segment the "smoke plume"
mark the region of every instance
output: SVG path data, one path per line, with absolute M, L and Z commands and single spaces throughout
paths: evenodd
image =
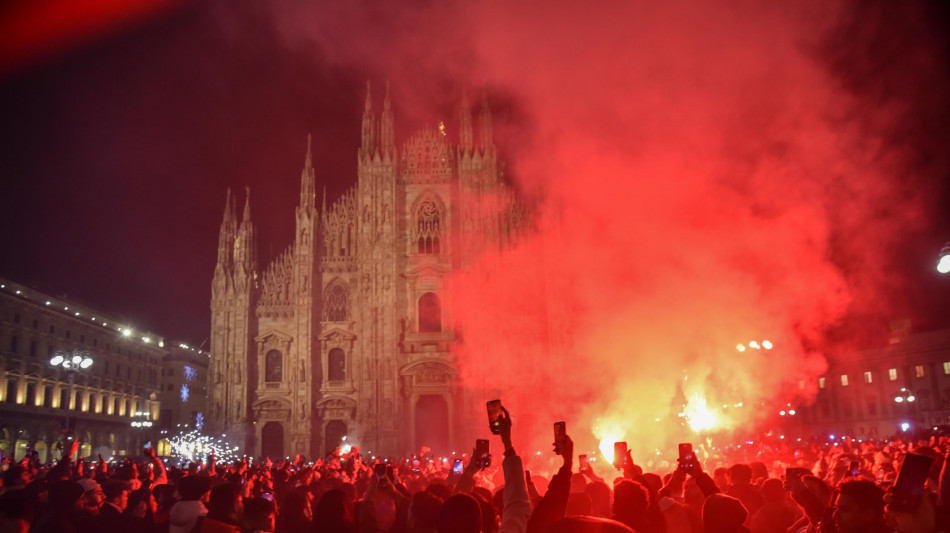
M 851 39 L 848 4 L 731 2 L 718 4 L 626 2 L 419 2 L 409 3 L 320 3 L 319 8 L 277 9 L 275 20 L 292 46 L 318 45 L 331 59 L 391 80 L 400 136 L 411 132 L 403 117 L 452 121 L 462 88 L 485 90 L 495 109 L 497 142 L 507 161 L 507 176 L 530 204 L 534 230 L 513 249 L 485 254 L 453 280 L 454 317 L 464 330 L 463 380 L 494 386 L 516 421 L 517 436 L 532 451 L 549 449 L 551 421 L 564 419 L 581 452 L 593 450 L 601 441 L 627 440 L 638 453 L 674 454 L 672 443 L 724 430 L 749 432 L 766 422 L 777 429 L 778 409 L 809 403 L 825 366 L 826 333 L 855 312 L 883 311 L 901 281 L 888 271 L 879 254 L 926 220 L 921 185 L 909 176 L 907 147 L 890 142 L 893 125 L 903 117 L 902 98 L 871 102 L 855 93 L 847 66 L 866 76 L 873 50 L 858 54 Z M 921 44 L 913 61 L 923 71 L 932 66 Z

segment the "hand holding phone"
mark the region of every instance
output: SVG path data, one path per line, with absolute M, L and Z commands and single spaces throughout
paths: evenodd
M 691 471 L 694 468 L 696 459 L 692 447 L 691 443 L 680 443 L 678 447 L 679 456 L 678 461 L 679 465 L 678 468 L 687 472 Z
M 589 460 L 587 455 L 583 454 L 578 456 L 579 466 L 579 471 L 582 473 L 590 471 L 590 465 Z
M 926 481 L 929 476 L 930 470 L 934 459 L 923 455 L 912 453 L 906 453 L 894 485 L 891 502 L 888 508 L 895 511 L 912 512 L 916 510 L 923 495 Z
M 486 404 L 489 424 L 490 431 L 496 435 L 501 433 L 501 419 L 504 417 L 500 400 L 497 399 L 489 401 Z

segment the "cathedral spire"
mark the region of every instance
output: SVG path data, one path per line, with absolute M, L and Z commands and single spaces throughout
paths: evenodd
M 326 197 L 326 187 L 324 184 L 323 189 L 323 190 L 321 212 L 325 215 L 327 210 Z
M 480 136 L 481 146 L 484 150 L 488 150 L 493 144 L 492 120 L 491 113 L 488 102 L 487 93 L 483 97 L 479 118 L 480 124 Z
M 231 189 L 227 187 L 225 207 L 222 222 L 220 227 L 219 236 L 218 265 L 227 269 L 231 267 L 233 255 L 233 242 L 235 227 L 235 222 L 234 203 L 231 194 Z
M 300 208 L 308 210 L 314 208 L 315 198 L 314 170 L 312 164 L 311 141 L 311 134 L 308 134 L 307 141 L 307 149 L 304 166 L 301 178 Z
M 460 122 L 459 141 L 460 147 L 463 152 L 469 152 L 473 147 L 473 136 L 471 108 L 469 102 L 467 89 L 463 89 L 461 106 L 460 111 Z
M 381 151 L 384 158 L 388 155 L 395 158 L 395 147 L 394 118 L 390 96 L 390 86 L 388 80 L 386 83 L 386 90 L 381 120 Z
M 246 187 L 246 200 L 242 219 L 235 238 L 234 253 L 234 261 L 236 268 L 239 264 L 244 267 L 244 272 L 249 275 L 256 271 L 256 232 L 250 218 L 250 187 Z
M 367 92 L 362 122 L 362 136 L 361 153 L 366 157 L 371 157 L 376 150 L 376 121 L 372 109 L 371 86 L 369 81 L 367 81 Z

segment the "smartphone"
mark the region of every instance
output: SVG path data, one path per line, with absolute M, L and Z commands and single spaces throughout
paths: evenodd
M 455 459 L 453 462 L 453 474 L 457 475 L 461 475 L 463 472 L 464 468 L 463 461 L 460 459 Z
M 501 419 L 503 415 L 501 403 L 499 399 L 489 401 L 486 403 L 490 430 L 494 434 L 500 434 L 501 428 Z
M 860 467 L 858 461 L 851 461 L 849 467 L 849 473 L 851 477 L 858 477 L 860 474 Z
M 619 469 L 623 467 L 625 461 L 627 450 L 627 443 L 624 441 L 614 442 L 614 452 L 613 463 L 615 467 Z
M 923 455 L 908 452 L 905 457 L 897 476 L 894 486 L 890 508 L 898 511 L 911 512 L 915 511 L 923 494 L 925 483 L 929 475 L 933 459 Z
M 579 470 L 582 471 L 590 470 L 590 466 L 588 458 L 586 454 L 582 454 L 578 456 L 579 464 Z
M 271 502 L 273 502 L 274 501 L 273 494 L 269 492 L 262 492 L 260 497 Z
M 480 468 L 485 468 L 491 465 L 491 458 L 489 448 L 489 441 L 480 439 L 476 441 L 476 444 L 473 459 Z
M 385 479 L 387 474 L 387 466 L 383 463 L 378 463 L 374 465 L 374 475 L 379 479 Z
M 695 462 L 695 457 L 691 443 L 681 443 L 678 445 L 679 463 L 679 469 L 689 471 L 693 469 Z
M 554 450 L 557 455 L 561 455 L 562 445 L 566 436 L 566 425 L 564 421 L 559 421 L 554 423 Z

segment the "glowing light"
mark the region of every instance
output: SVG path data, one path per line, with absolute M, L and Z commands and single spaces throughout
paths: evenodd
M 689 401 L 684 411 L 684 415 L 688 423 L 693 431 L 698 432 L 714 428 L 717 424 L 717 419 L 714 413 L 707 408 L 706 400 L 695 393 L 693 400 Z
M 190 366 L 186 365 L 184 367 L 184 376 L 187 382 L 194 382 L 197 378 L 197 373 L 196 369 Z
M 745 345 L 744 345 L 740 343 L 740 344 L 737 345 L 736 348 L 739 352 L 744 352 L 746 349 Z
M 46 305 L 48 306 L 52 304 L 51 303 L 50 301 L 46 301 L 45 304 Z
M 343 454 L 348 454 L 351 452 L 352 448 L 353 447 L 348 444 L 342 446 L 340 450 L 342 455 Z
M 126 328 L 121 330 L 123 336 L 127 337 L 131 336 L 132 333 L 130 329 Z
M 753 340 L 749 342 L 749 346 L 752 348 L 756 349 L 760 349 L 760 346 L 758 342 Z
M 786 411 L 783 410 L 779 412 L 780 416 L 784 416 L 786 415 Z
M 203 428 L 203 425 L 204 421 L 203 412 L 199 411 L 196 416 L 195 421 L 196 430 L 200 432 Z
M 50 364 L 54 366 L 59 366 L 64 361 L 64 357 L 61 355 L 56 355 L 50 360 Z
M 614 463 L 614 443 L 623 440 L 623 436 L 618 433 L 611 433 L 609 432 L 604 434 L 599 443 L 598 447 L 604 459 L 608 463 Z
M 950 272 L 950 242 L 941 249 L 937 267 L 937 272 L 944 274 Z
M 440 120 L 439 129 L 440 133 L 444 136 L 446 136 L 446 130 L 444 122 L 441 122 Z
M 893 400 L 897 403 L 901 403 L 904 401 L 903 397 L 898 396 Z
M 794 410 L 790 410 L 787 412 L 791 415 L 795 415 L 796 413 L 796 411 Z
M 189 389 L 187 385 L 185 384 L 184 383 L 181 387 L 180 397 L 183 402 L 187 402 L 189 398 Z
M 915 396 L 911 395 L 907 397 L 907 401 L 910 402 L 916 401 L 915 400 Z
M 762 345 L 765 349 L 769 350 L 773 348 L 773 344 L 768 340 L 764 340 L 762 343 Z
M 93 359 L 89 358 L 86 358 L 82 360 L 80 364 L 79 364 L 81 368 L 85 369 L 90 367 L 93 363 Z
M 146 343 L 150 343 L 151 341 L 149 337 L 142 337 L 142 341 Z
M 240 458 L 236 454 L 239 448 L 224 440 L 225 434 L 218 438 L 205 435 L 196 430 L 180 433 L 168 439 L 171 449 L 170 456 L 178 459 L 179 464 L 204 460 L 206 455 L 213 449 L 217 460 L 223 462 L 232 462 Z
M 902 422 L 900 425 L 901 430 L 905 432 L 909 430 L 910 426 L 911 425 L 907 422 Z

